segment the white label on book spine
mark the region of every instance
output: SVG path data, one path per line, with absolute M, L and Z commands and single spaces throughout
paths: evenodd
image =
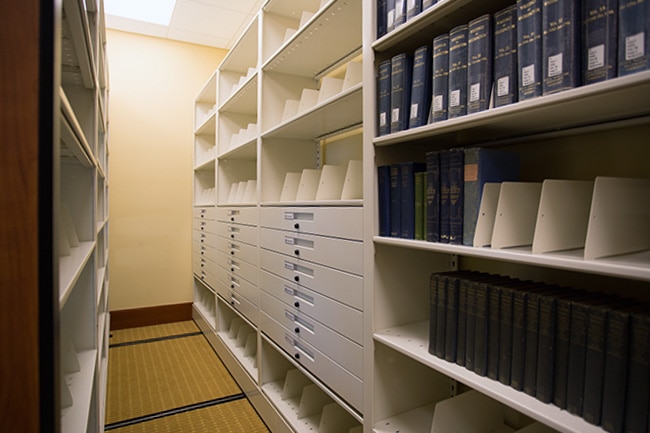
M 642 32 L 637 34 L 629 36 L 625 38 L 625 57 L 626 61 L 632 60 L 643 56 L 645 52 L 644 41 L 644 32 Z
M 561 52 L 553 56 L 549 56 L 548 61 L 548 77 L 552 77 L 563 74 L 563 57 Z
M 381 126 L 385 126 L 387 123 L 387 116 L 386 112 L 381 112 L 379 116 L 380 127 Z
M 604 44 L 603 44 L 589 48 L 588 53 L 588 70 L 593 70 L 604 66 L 605 57 L 604 52 L 605 54 L 605 48 Z
M 479 100 L 480 98 L 480 87 L 481 87 L 480 83 L 475 83 L 470 86 L 470 102 L 475 102 Z
M 434 95 L 433 102 L 433 107 L 434 111 L 439 111 L 443 110 L 443 95 Z
M 460 105 L 460 91 L 461 90 L 457 89 L 450 92 L 450 102 L 449 100 L 450 107 L 456 107 Z
M 504 96 L 508 94 L 510 88 L 509 77 L 505 76 L 500 78 L 497 81 L 497 96 Z
M 388 11 L 387 16 L 387 27 L 389 28 L 394 27 L 395 23 L 395 11 L 396 10 L 392 9 Z
M 396 14 L 396 19 L 400 19 L 403 17 L 404 13 L 404 0 L 396 0 L 396 9 L 395 16 Z
M 394 108 L 392 111 L 391 121 L 393 122 L 397 122 L 399 121 L 400 113 L 400 109 L 398 108 Z
M 535 66 L 536 65 L 532 64 L 530 65 L 522 68 L 522 85 L 525 86 L 529 86 L 534 84 L 535 82 Z
M 415 0 L 408 0 L 407 5 L 409 10 L 411 10 L 415 8 L 415 2 L 416 4 Z
M 418 105 L 417 103 L 411 105 L 410 116 L 410 118 L 416 118 L 418 114 Z

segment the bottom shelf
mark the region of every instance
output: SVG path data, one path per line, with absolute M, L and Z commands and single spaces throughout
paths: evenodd
M 61 420 L 61 431 L 66 432 L 87 432 L 88 424 L 91 418 L 91 401 L 94 401 L 92 397 L 94 392 L 95 375 L 97 360 L 97 350 L 92 349 L 75 353 L 78 361 L 79 369 L 72 373 L 64 374 L 62 380 L 62 394 L 66 395 L 62 399 Z
M 218 324 L 216 333 L 230 352 L 231 352 L 254 381 L 257 382 L 258 376 L 257 351 L 257 331 L 253 325 L 236 312 L 219 297 L 217 303 Z

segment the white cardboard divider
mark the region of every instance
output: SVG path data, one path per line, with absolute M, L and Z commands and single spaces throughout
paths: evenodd
M 246 191 L 247 185 L 247 181 L 240 181 L 238 184 L 237 193 L 235 201 L 236 203 L 240 203 L 244 202 L 244 199 Z
M 62 218 L 58 218 L 59 240 L 59 256 L 70 256 L 72 253 L 71 247 L 68 240 L 64 222 L 63 223 Z
M 244 347 L 250 331 L 247 326 L 246 326 L 241 325 L 239 329 L 237 335 L 235 345 L 237 347 Z
M 303 11 L 301 15 L 300 24 L 299 23 L 299 28 L 302 28 L 314 15 L 314 13 L 309 11 Z
M 545 180 L 543 183 L 532 248 L 533 254 L 539 254 L 557 251 L 584 248 L 591 204 L 594 182 L 588 181 L 558 180 Z
M 319 184 L 321 174 L 321 170 L 315 169 L 304 169 L 301 175 L 299 185 L 296 196 L 296 201 L 306 201 L 315 200 Z
M 251 203 L 256 201 L 257 184 L 256 180 L 248 180 L 246 183 L 246 187 L 243 201 L 247 203 Z
M 309 384 L 303 388 L 300 404 L 299 405 L 298 418 L 302 418 L 321 413 L 324 406 L 332 401 L 330 397 L 322 390 L 314 384 Z
M 650 179 L 642 179 L 603 177 L 597 177 L 595 181 L 594 190 L 585 247 L 585 259 L 593 259 L 636 252 L 650 249 Z
M 362 82 L 362 62 L 352 61 L 347 64 L 346 75 L 345 73 L 344 82 L 342 87 L 342 91 L 343 91 L 357 84 Z
M 257 71 L 258 70 L 254 67 L 249 67 L 247 71 L 247 73 L 246 77 L 250 77 L 254 75 Z
M 325 164 L 322 169 L 319 183 L 315 198 L 317 200 L 340 200 L 346 174 L 347 168 L 344 166 L 331 165 Z
M 474 390 L 471 390 L 440 402 L 435 407 L 432 426 L 431 433 L 485 433 L 501 431 L 504 424 L 504 413 L 503 406 L 498 402 Z
M 320 422 L 318 433 L 339 433 L 348 431 L 359 423 L 346 411 L 336 403 L 333 402 L 324 406 Z
M 338 94 L 342 91 L 343 79 L 336 78 L 330 77 L 324 77 L 322 80 L 317 102 L 319 104 L 328 99 Z
M 285 177 L 281 194 L 280 201 L 295 201 L 296 199 L 298 190 L 300 185 L 301 173 L 288 172 Z
M 312 382 L 301 372 L 297 369 L 291 369 L 286 372 L 282 393 L 282 397 L 285 399 L 292 399 L 297 400 L 302 394 L 302 390 Z
M 231 321 L 228 332 L 228 336 L 231 340 L 236 338 L 240 328 L 244 324 L 243 320 L 239 317 L 234 317 Z
M 301 113 L 308 110 L 316 105 L 318 101 L 319 91 L 312 89 L 306 88 L 302 90 L 302 92 L 297 113 Z
M 503 182 L 501 186 L 491 244 L 493 248 L 499 249 L 504 248 L 532 245 L 541 192 L 542 183 L 530 182 Z
M 485 183 L 480 204 L 475 234 L 473 242 L 473 247 L 486 247 L 491 245 L 494 226 L 496 215 L 501 184 L 499 183 Z
M 257 336 L 256 332 L 250 332 L 247 337 L 247 338 L 244 351 L 244 356 L 249 357 L 255 357 L 255 356 L 257 352 Z
M 60 216 L 68 243 L 70 247 L 78 247 L 80 243 L 79 240 L 70 211 L 67 205 L 61 202 L 60 207 Z
M 361 160 L 350 160 L 348 164 L 341 196 L 341 200 L 354 200 L 363 198 L 363 166 Z
M 287 100 L 285 103 L 282 119 L 283 122 L 288 120 L 294 117 L 298 114 L 298 110 L 300 103 L 300 101 L 296 100 Z
M 231 186 L 227 203 L 233 203 L 236 201 L 238 185 L 240 184 L 236 183 L 232 183 Z
M 534 422 L 521 429 L 517 430 L 517 433 L 555 433 L 557 432 L 553 429 L 545 425 L 538 422 Z
M 284 39 L 283 39 L 285 42 L 295 35 L 297 33 L 297 29 L 291 28 L 287 28 L 285 32 Z

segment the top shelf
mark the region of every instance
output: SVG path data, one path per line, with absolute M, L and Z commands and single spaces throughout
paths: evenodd
M 90 25 L 83 0 L 63 0 L 63 14 L 61 38 L 62 42 L 61 57 L 62 83 L 82 86 L 88 89 L 96 88 L 95 62 L 90 29 Z
M 257 68 L 258 50 L 258 18 L 254 18 L 250 23 L 233 47 L 225 57 L 219 67 L 219 71 L 231 71 L 246 74 L 248 68 Z
M 501 142 L 522 140 L 534 135 L 549 133 L 559 136 L 582 132 L 586 129 L 611 129 L 621 122 L 649 123 L 650 107 L 647 95 L 650 95 L 650 71 L 643 72 L 577 88 L 508 105 L 391 134 L 375 138 L 374 143 L 378 146 L 383 146 L 406 142 L 429 142 L 432 137 L 442 144 L 469 145 L 497 141 Z

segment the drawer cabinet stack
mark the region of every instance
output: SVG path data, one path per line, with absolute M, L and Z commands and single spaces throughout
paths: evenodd
M 298 362 L 357 410 L 363 410 L 363 346 L 362 335 L 363 325 L 362 296 L 363 274 L 362 207 L 307 207 L 301 208 L 263 207 L 260 211 L 260 289 L 260 329 Z
M 217 286 L 216 261 L 217 263 L 217 228 L 215 208 L 204 207 L 198 207 L 193 209 L 193 272 L 198 279 L 214 290 Z

